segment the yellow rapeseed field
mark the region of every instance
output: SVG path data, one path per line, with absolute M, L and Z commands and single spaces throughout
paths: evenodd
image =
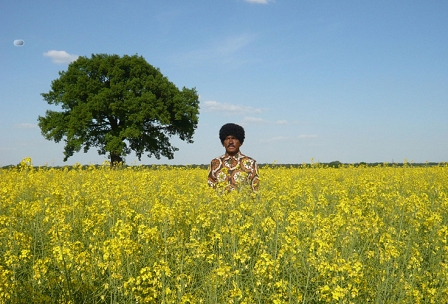
M 402 167 L 394 166 L 327 168 L 317 164 L 310 167 L 289 168 L 273 166 L 260 168 L 260 189 L 256 194 L 243 187 L 240 191 L 222 193 L 207 186 L 207 170 L 193 167 L 136 166 L 111 169 L 109 165 L 84 167 L 78 164 L 65 168 L 34 167 L 28 157 L 15 168 L 0 169 L 0 303 L 448 303 L 448 166 L 420 167 L 406 165 Z

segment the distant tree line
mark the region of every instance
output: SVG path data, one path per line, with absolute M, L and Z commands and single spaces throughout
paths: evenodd
M 328 163 L 323 163 L 319 162 L 313 163 L 291 164 L 281 164 L 275 163 L 271 164 L 267 163 L 263 163 L 258 165 L 260 169 L 267 168 L 311 168 L 315 167 L 328 168 L 362 167 L 405 167 L 403 166 L 412 167 L 425 167 L 444 166 L 448 166 L 448 162 L 431 162 L 419 163 L 407 162 L 397 163 L 393 162 L 389 163 L 385 162 L 378 162 L 368 163 L 364 162 L 352 163 L 343 163 L 339 161 L 333 161 Z M 199 164 L 177 165 L 169 165 L 163 164 L 157 165 L 154 164 L 150 165 L 141 165 L 141 167 L 154 169 L 167 168 L 193 168 L 208 169 L 210 164 Z M 48 167 L 49 168 L 66 168 L 71 169 L 80 167 L 79 165 L 67 166 L 33 166 L 36 168 Z M 19 168 L 20 164 L 14 165 L 3 166 L 2 169 L 7 169 L 16 167 Z M 92 166 L 93 165 L 81 165 L 82 170 Z M 127 167 L 133 167 L 125 164 L 120 167 L 126 168 Z M 100 167 L 103 165 L 95 164 L 94 167 Z

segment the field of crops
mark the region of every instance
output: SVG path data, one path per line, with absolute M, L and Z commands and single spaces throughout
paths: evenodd
M 239 192 L 219 193 L 207 186 L 207 170 L 189 167 L 124 167 L 112 170 L 108 165 L 83 168 L 79 165 L 64 168 L 32 167 L 30 159 L 24 159 L 19 167 L 0 169 L 0 303 L 369 303 L 448 303 L 448 165 L 430 167 L 394 166 L 325 168 L 319 165 L 299 168 L 265 167 L 260 169 L 260 189 L 256 194 L 244 188 Z

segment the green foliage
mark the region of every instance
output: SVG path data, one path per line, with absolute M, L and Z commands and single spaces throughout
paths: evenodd
M 67 70 L 59 73 L 60 77 L 52 82 L 50 92 L 41 94 L 48 104 L 61 106 L 62 112 L 47 110 L 45 116 L 38 116 L 39 126 L 44 137 L 55 142 L 65 141 L 64 154 L 64 161 L 83 148 L 85 153 L 92 147 L 96 147 L 101 155 L 107 154 L 113 163 L 123 161 L 123 157 L 134 151 L 140 161 L 143 154 L 147 153 L 148 157 L 155 156 L 158 160 L 162 156 L 172 159 L 177 148 L 169 143 L 170 136 L 176 135 L 182 140 L 192 144 L 192 138 L 198 122 L 199 108 L 198 94 L 195 89 L 189 89 L 184 87 L 180 90 L 157 69 L 151 65 L 141 56 L 124 56 L 101 54 L 94 55 L 90 58 L 82 57 L 70 64 Z

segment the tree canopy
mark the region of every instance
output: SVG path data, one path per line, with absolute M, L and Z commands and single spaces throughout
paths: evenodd
M 92 54 L 91 58 L 80 57 L 69 65 L 66 71 L 59 72 L 60 77 L 52 81 L 50 92 L 41 94 L 47 103 L 62 107 L 62 111 L 47 110 L 45 116 L 38 116 L 38 124 L 44 137 L 55 142 L 65 141 L 64 154 L 64 161 L 82 149 L 86 152 L 92 147 L 96 147 L 100 155 L 108 155 L 112 164 L 124 161 L 124 157 L 134 151 L 140 161 L 143 154 L 147 153 L 148 157 L 155 156 L 158 160 L 162 156 L 172 159 L 177 148 L 171 145 L 170 138 L 174 135 L 189 143 L 193 142 L 192 138 L 198 122 L 199 108 L 198 95 L 195 88 L 189 89 L 184 87 L 180 90 L 157 69 L 151 65 L 141 56 L 123 56 L 103 54 Z

